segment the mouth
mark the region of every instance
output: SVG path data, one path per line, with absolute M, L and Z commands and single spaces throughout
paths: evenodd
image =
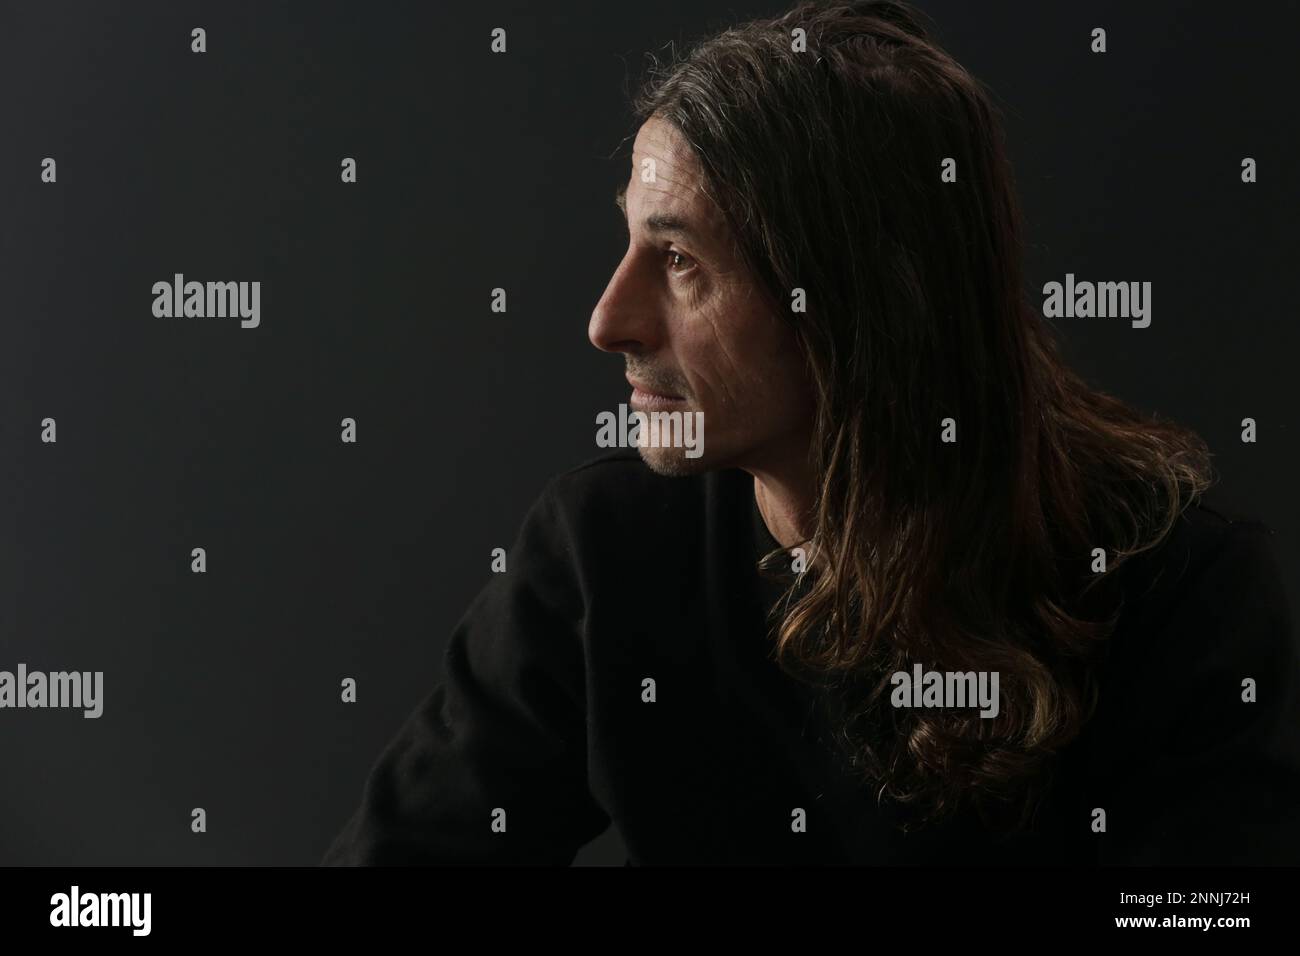
M 683 404 L 685 400 L 682 396 L 657 391 L 629 377 L 626 379 L 633 388 L 630 404 L 634 407 L 657 408 L 666 408 Z

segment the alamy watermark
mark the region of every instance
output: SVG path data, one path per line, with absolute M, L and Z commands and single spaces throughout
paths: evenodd
M 260 323 L 260 281 L 240 281 L 214 282 L 184 281 L 184 274 L 176 273 L 170 283 L 165 280 L 156 281 L 151 289 L 154 295 L 153 312 L 154 317 L 240 317 L 242 328 L 256 328 Z
M 596 446 L 602 448 L 625 447 L 680 447 L 685 449 L 685 457 L 694 459 L 703 456 L 703 412 L 663 411 L 643 412 L 635 409 L 629 413 L 627 404 L 619 404 L 617 415 L 610 411 L 601 411 L 596 417 Z
M 99 718 L 103 710 L 103 672 L 54 672 L 28 671 L 24 663 L 18 663 L 15 673 L 0 669 L 0 708 L 65 708 L 84 709 L 83 718 Z
M 891 696 L 891 703 L 895 708 L 914 707 L 956 708 L 981 707 L 980 718 L 994 718 L 1000 713 L 999 671 L 925 671 L 920 663 L 916 663 L 911 674 L 906 671 L 896 671 L 889 680 L 894 686 Z
M 1075 281 L 1074 273 L 1067 273 L 1063 284 L 1054 280 L 1043 285 L 1044 300 L 1043 315 L 1048 318 L 1100 317 L 1129 317 L 1133 328 L 1147 328 L 1151 322 L 1151 281 L 1109 282 Z
M 68 893 L 56 893 L 51 896 L 50 925 L 54 927 L 130 927 L 134 936 L 148 936 L 151 931 L 151 892 L 115 893 L 81 893 L 79 886 L 74 884 Z

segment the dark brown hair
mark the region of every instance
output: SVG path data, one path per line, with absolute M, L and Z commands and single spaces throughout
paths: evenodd
M 1196 433 L 1137 411 L 1089 386 L 1063 363 L 1049 330 L 1023 290 L 1021 223 L 1000 118 L 983 86 L 931 40 L 917 13 L 903 3 L 804 3 L 778 18 L 735 26 L 652 68 L 633 105 L 639 120 L 666 119 L 688 140 L 704 169 L 706 189 L 728 219 L 738 251 L 772 304 L 792 322 L 818 399 L 811 463 L 819 484 L 808 568 L 782 603 L 776 651 L 787 670 L 836 688 L 838 734 L 853 767 L 885 797 L 917 809 L 912 826 L 947 816 L 968 797 L 986 820 L 1026 824 L 1050 777 L 1050 757 L 1079 734 L 1096 703 L 1095 652 L 1112 630 L 1119 612 L 1083 615 L 1084 593 L 1135 554 L 1164 541 L 1182 510 L 1213 482 L 1209 452 Z M 1002 701 L 999 716 L 982 719 L 975 710 L 893 708 L 889 702 L 889 676 L 916 663 L 942 671 L 999 671 Z M 1091 573 L 1092 548 L 1106 549 L 1107 575 Z M 941 421 L 956 420 L 957 442 L 940 442 Z M 805 289 L 807 312 L 790 312 L 791 292 Z M 956 182 L 940 181 L 945 157 L 956 162 Z

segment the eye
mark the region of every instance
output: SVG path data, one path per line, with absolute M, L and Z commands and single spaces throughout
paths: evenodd
M 688 271 L 694 266 L 694 262 L 687 256 L 675 250 L 668 250 L 666 254 L 668 259 L 669 267 L 670 271 L 677 275 L 681 275 Z

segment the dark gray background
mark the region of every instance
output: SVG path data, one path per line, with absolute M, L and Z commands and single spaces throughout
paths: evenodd
M 88 721 L 77 711 L 0 710 L 0 864 L 314 864 L 356 803 L 369 764 L 440 674 L 445 640 L 548 476 L 594 456 L 594 414 L 627 399 L 621 360 L 589 345 L 586 322 L 627 242 L 611 194 L 628 175 L 626 90 L 640 74 L 645 52 L 783 4 L 661 0 L 648 4 L 488 2 L 461 7 L 427 3 L 40 3 L 0 8 L 0 304 L 0 669 L 104 670 L 105 715 Z M 1295 378 L 1297 155 L 1294 4 L 921 2 L 948 48 L 995 91 L 1005 111 L 1028 227 L 1031 290 L 1073 271 L 1080 279 L 1153 281 L 1153 324 L 1142 331 L 1116 319 L 1058 319 L 1068 356 L 1095 384 L 1199 429 L 1216 453 L 1228 496 L 1272 526 L 1296 607 Z M 242 330 L 237 319 L 155 319 L 151 286 L 177 272 L 197 280 L 261 280 L 262 327 Z M 613 832 L 579 854 L 579 862 L 622 863 Z M 359 184 L 339 183 L 341 157 L 358 159 Z M 357 418 L 360 443 L 340 444 L 339 420 Z M 1242 417 L 1259 419 L 1259 444 L 1239 442 Z M 509 53 L 488 52 L 492 27 L 508 28 Z M 339 703 L 339 680 L 358 678 L 359 702 Z M 1088 52 L 1092 27 L 1108 29 L 1109 53 Z M 489 312 L 491 287 L 508 288 L 509 312 Z M 1240 183 L 1241 157 L 1258 159 L 1259 183 Z M 207 28 L 208 53 L 189 53 L 191 27 Z M 58 185 L 38 181 L 43 157 L 58 159 Z M 190 808 L 207 808 L 209 832 L 190 833 Z M 208 549 L 208 574 L 189 572 L 193 546 Z M 57 418 L 58 444 L 41 444 L 39 421 Z

